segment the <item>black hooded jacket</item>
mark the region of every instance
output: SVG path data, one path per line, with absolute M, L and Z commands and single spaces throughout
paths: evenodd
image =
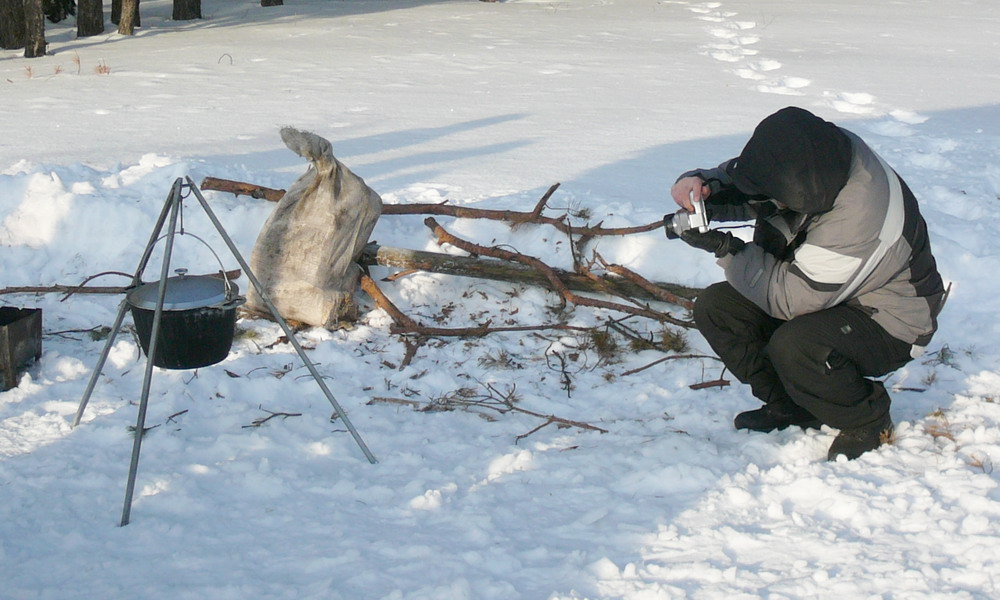
M 943 298 L 943 284 L 932 255 L 926 228 L 915 198 L 901 178 L 857 136 L 802 109 L 789 106 L 762 120 L 739 156 L 715 168 L 685 173 L 702 178 L 713 193 L 705 200 L 713 221 L 756 220 L 753 242 L 737 254 L 720 259 L 729 283 L 772 316 L 785 320 L 847 302 L 863 308 L 892 335 L 915 346 L 917 355 L 936 330 L 936 316 Z

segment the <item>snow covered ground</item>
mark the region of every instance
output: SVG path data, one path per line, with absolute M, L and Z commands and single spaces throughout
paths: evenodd
M 1000 596 L 1000 356 L 996 275 L 1000 268 L 1000 17 L 992 0 L 841 0 L 687 2 L 646 0 L 509 1 L 285 0 L 285 7 L 263 9 L 251 0 L 203 0 L 204 20 L 172 23 L 168 0 L 143 0 L 143 26 L 132 39 L 113 33 L 77 41 L 73 21 L 49 26 L 50 56 L 28 61 L 12 50 L 0 54 L 0 287 L 75 283 L 102 271 L 132 272 L 174 179 L 215 176 L 286 188 L 306 167 L 277 137 L 282 124 L 311 130 L 333 141 L 336 154 L 391 203 L 438 202 L 528 211 L 555 181 L 554 209 L 585 209 L 608 226 L 646 224 L 672 209 L 666 190 L 679 172 L 735 156 L 759 119 L 786 105 L 801 105 L 862 135 L 902 174 L 921 200 L 940 269 L 954 288 L 928 355 L 889 376 L 898 440 L 851 463 L 824 460 L 834 430 L 749 434 L 732 430 L 732 415 L 757 404 L 743 385 L 692 390 L 689 385 L 721 376 L 720 364 L 710 359 L 675 360 L 626 376 L 665 355 L 649 350 L 601 357 L 584 337 L 549 331 L 431 342 L 401 371 L 405 345 L 388 333 L 389 317 L 371 306 L 351 331 L 303 331 L 300 338 L 379 463 L 368 463 L 296 356 L 270 322 L 244 320 L 231 357 L 210 369 L 155 372 L 131 525 L 118 526 L 145 361 L 130 334 L 119 335 L 81 426 L 69 426 L 104 343 L 81 330 L 112 325 L 119 297 L 3 294 L 0 304 L 44 309 L 44 354 L 13 389 L 0 393 L 0 598 L 303 599 L 994 598 Z M 481 322 L 598 324 L 618 315 L 584 308 L 559 313 L 554 296 L 539 289 L 419 273 L 381 285 L 399 306 L 423 322 L 459 327 Z M 597 241 L 600 254 L 654 279 L 702 287 L 722 277 L 710 257 L 653 233 Z M 498 222 L 438 219 L 468 240 L 511 246 L 565 268 L 571 261 L 560 234 L 546 227 L 510 229 Z M 608 431 L 546 427 L 533 415 L 419 411 L 373 398 L 430 402 L 515 394 L 525 409 L 586 423 Z M 219 218 L 247 256 L 273 204 L 206 191 Z M 419 217 L 384 216 L 372 237 L 387 245 L 440 251 Z M 194 204 L 184 223 L 236 266 Z M 179 243 L 174 265 L 213 269 L 205 250 Z M 691 353 L 708 352 L 702 337 L 690 331 Z M 301 413 L 252 427 L 269 412 Z M 126 278 L 108 275 L 92 283 L 123 286 Z M 630 325 L 658 335 L 660 327 L 632 319 Z

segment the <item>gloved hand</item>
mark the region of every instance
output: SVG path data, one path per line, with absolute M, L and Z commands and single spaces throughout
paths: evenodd
M 744 248 L 745 243 L 740 239 L 735 237 L 729 232 L 725 232 L 717 230 L 710 230 L 704 233 L 695 229 L 691 229 L 680 233 L 681 240 L 695 248 L 711 252 L 718 258 L 720 258 L 728 254 L 735 254 Z

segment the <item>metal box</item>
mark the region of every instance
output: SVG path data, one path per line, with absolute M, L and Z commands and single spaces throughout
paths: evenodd
M 19 373 L 28 363 L 41 357 L 42 309 L 23 309 L 12 307 L 0 307 L 0 391 L 5 391 L 17 386 Z

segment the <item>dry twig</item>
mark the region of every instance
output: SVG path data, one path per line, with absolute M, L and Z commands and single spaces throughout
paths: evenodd
M 484 391 L 480 393 L 471 388 L 463 388 L 423 403 L 397 398 L 374 397 L 368 404 L 379 403 L 406 405 L 419 412 L 430 412 L 464 410 L 492 420 L 492 418 L 479 411 L 479 409 L 489 410 L 502 414 L 516 412 L 537 418 L 544 419 L 544 423 L 515 438 L 515 443 L 550 425 L 554 424 L 559 427 L 571 427 L 604 433 L 608 430 L 587 423 L 529 410 L 518 405 L 519 399 L 516 393 L 516 385 L 512 384 L 505 392 L 499 390 L 491 384 L 479 383 Z
M 624 372 L 621 376 L 625 376 L 635 374 L 667 361 L 682 359 L 698 359 L 696 358 L 706 359 L 721 360 L 717 357 L 708 355 L 684 354 L 686 355 L 673 355 L 660 358 L 644 366 Z
M 262 426 L 265 423 L 274 418 L 279 417 L 284 418 L 301 416 L 302 413 L 274 412 L 258 407 L 269 414 L 269 416 L 255 419 L 250 425 L 245 425 L 241 428 L 253 428 Z

